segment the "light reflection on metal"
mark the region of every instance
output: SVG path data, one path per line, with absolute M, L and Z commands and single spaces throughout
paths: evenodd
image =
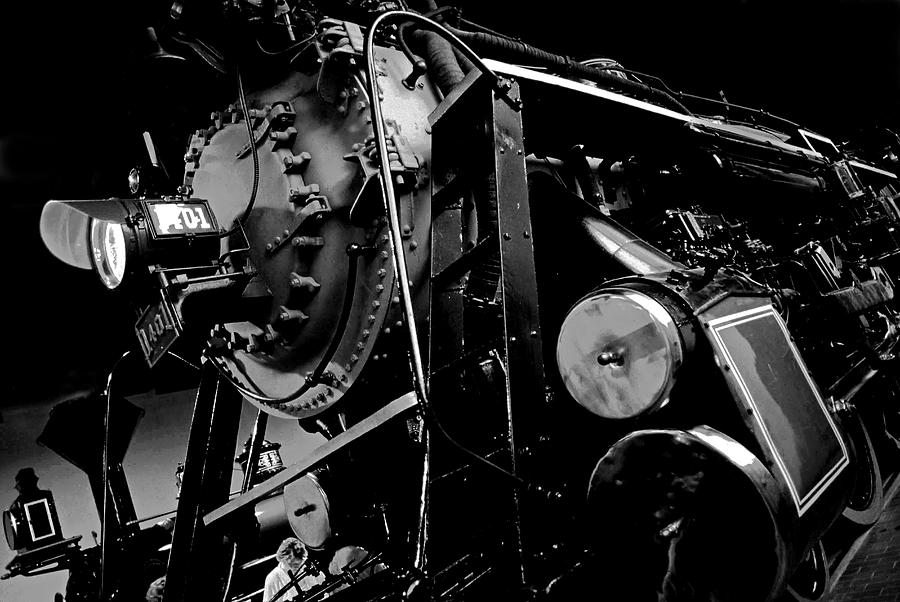
M 641 292 L 620 288 L 600 290 L 582 300 L 570 311 L 562 325 L 557 343 L 557 360 L 561 376 L 569 392 L 578 403 L 598 416 L 614 419 L 632 418 L 664 404 L 674 383 L 674 376 L 684 359 L 684 346 L 676 324 L 669 312 L 657 301 Z

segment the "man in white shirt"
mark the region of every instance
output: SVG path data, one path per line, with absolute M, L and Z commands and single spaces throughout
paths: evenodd
M 301 597 L 306 592 L 325 581 L 324 574 L 311 566 L 307 566 L 308 552 L 304 544 L 296 538 L 287 538 L 280 545 L 276 554 L 278 565 L 266 576 L 263 598 L 263 602 L 280 602 L 292 600 Z M 305 572 L 306 573 L 293 585 L 285 590 L 292 578 Z

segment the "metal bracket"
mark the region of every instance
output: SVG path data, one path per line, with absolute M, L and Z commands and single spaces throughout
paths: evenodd
M 293 124 L 296 118 L 296 114 L 291 104 L 286 101 L 276 101 L 271 107 L 254 130 L 252 145 L 258 146 L 260 142 L 266 138 L 269 131 L 281 131 Z M 235 155 L 238 159 L 247 155 L 251 150 L 251 142 L 249 140 Z
M 326 197 L 322 196 L 310 196 L 306 205 L 298 215 L 298 221 L 287 236 L 281 237 L 276 242 L 268 243 L 266 246 L 265 255 L 271 257 L 287 246 L 292 244 L 292 240 L 300 235 L 302 230 L 304 230 L 312 225 L 318 225 L 332 212 L 331 208 Z

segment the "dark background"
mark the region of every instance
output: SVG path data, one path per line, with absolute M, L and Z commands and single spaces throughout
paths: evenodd
M 116 357 L 133 343 L 132 314 L 90 274 L 59 263 L 43 248 L 38 235 L 39 212 L 45 200 L 121 195 L 129 167 L 145 160 L 139 132 L 148 128 L 176 159 L 170 168 L 180 175 L 178 156 L 188 141 L 187 128 L 204 126 L 209 109 L 227 104 L 233 95 L 229 82 L 216 80 L 205 71 L 182 64 L 171 70 L 147 69 L 139 58 L 145 48 L 142 26 L 160 22 L 168 10 L 167 2 L 68 2 L 52 0 L 5 3 L 0 16 L 2 91 L 0 98 L 0 203 L 2 219 L 4 367 L 0 403 L 5 407 L 51 398 L 73 390 L 98 385 Z M 664 77 L 670 87 L 766 109 L 840 140 L 870 125 L 900 128 L 900 1 L 875 0 L 784 2 L 757 0 L 715 0 L 595 2 L 560 0 L 550 3 L 468 0 L 457 2 L 464 16 L 542 48 L 580 58 L 611 56 L 630 68 Z M 215 2 L 185 0 L 186 11 L 216 6 Z M 203 26 L 216 28 L 211 18 Z

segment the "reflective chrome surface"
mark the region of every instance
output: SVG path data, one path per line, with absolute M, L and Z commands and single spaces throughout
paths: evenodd
M 785 550 L 778 517 L 778 500 L 771 475 L 754 455 L 737 441 L 709 427 L 699 426 L 689 431 L 667 430 L 635 431 L 617 442 L 598 463 L 590 479 L 588 503 L 597 535 L 610 543 L 618 533 L 647 533 L 644 555 L 649 568 L 641 568 L 646 578 L 656 580 L 661 600 L 763 600 L 779 589 L 783 580 Z
M 560 373 L 569 392 L 578 403 L 598 416 L 615 419 L 631 418 L 665 403 L 674 381 L 674 374 L 683 361 L 683 344 L 672 316 L 659 302 L 642 292 L 620 288 L 599 291 L 582 300 L 570 311 L 563 324 L 557 341 L 557 357 Z

